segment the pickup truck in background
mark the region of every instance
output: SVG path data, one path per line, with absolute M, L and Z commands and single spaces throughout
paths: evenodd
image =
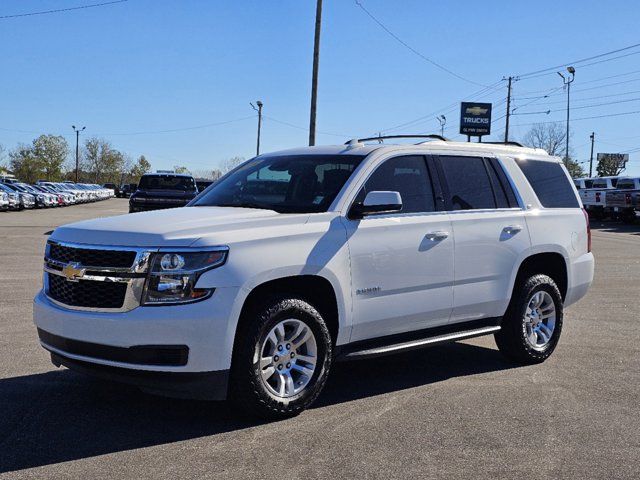
M 617 218 L 626 223 L 633 223 L 638 215 L 640 215 L 640 177 L 626 177 L 624 178 L 619 178 L 615 190 L 607 191 L 605 195 L 606 210 L 612 217 Z
M 579 194 L 584 207 L 591 217 L 599 219 L 605 218 L 609 212 L 607 209 L 606 197 L 605 193 L 609 190 L 613 190 L 616 188 L 618 177 L 602 177 L 591 179 L 591 188 L 579 189 Z

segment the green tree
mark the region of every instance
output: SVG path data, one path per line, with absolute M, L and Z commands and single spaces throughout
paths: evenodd
M 83 151 L 82 169 L 86 176 L 88 176 L 87 180 L 96 183 L 101 183 L 110 182 L 114 183 L 119 182 L 125 165 L 125 155 L 113 148 L 109 142 L 103 139 L 93 137 L 86 140 Z
M 138 183 L 142 175 L 149 172 L 151 169 L 151 165 L 144 155 L 141 155 L 136 162 L 132 167 L 129 172 L 130 180 L 134 183 Z
M 174 173 L 182 174 L 186 174 L 190 173 L 189 169 L 187 167 L 183 166 L 174 166 L 173 169 L 176 172 Z
M 41 135 L 33 140 L 32 153 L 43 170 L 43 175 L 44 179 L 52 181 L 59 181 L 63 176 L 63 166 L 69 153 L 69 149 L 68 144 L 65 138 L 61 136 L 49 135 Z
M 34 155 L 33 147 L 31 145 L 19 144 L 14 150 L 9 153 L 10 167 L 16 177 L 24 182 L 33 183 L 43 177 L 45 169 L 41 160 Z

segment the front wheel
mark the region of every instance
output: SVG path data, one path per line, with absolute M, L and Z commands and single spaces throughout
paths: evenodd
M 323 318 L 315 308 L 301 298 L 274 298 L 245 316 L 239 328 L 232 365 L 230 391 L 232 400 L 248 413 L 267 419 L 287 418 L 298 414 L 305 409 L 317 398 L 324 386 L 330 370 L 332 354 L 331 336 Z
M 541 363 L 551 355 L 558 343 L 562 328 L 563 318 L 563 301 L 559 290 L 553 279 L 546 275 L 538 274 L 526 279 L 514 288 L 513 297 L 502 322 L 502 329 L 494 334 L 498 348 L 507 358 L 520 363 L 528 364 Z

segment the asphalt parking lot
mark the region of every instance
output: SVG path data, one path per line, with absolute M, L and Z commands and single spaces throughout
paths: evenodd
M 224 404 L 167 399 L 144 394 L 130 387 L 106 383 L 53 367 L 46 352 L 39 346 L 31 317 L 31 300 L 40 286 L 45 233 L 61 224 L 86 218 L 126 213 L 127 200 L 116 199 L 62 209 L 0 214 L 0 477 L 13 478 L 444 478 L 640 478 L 640 224 L 632 227 L 613 223 L 594 225 L 593 248 L 596 259 L 596 280 L 587 298 L 567 310 L 562 338 L 554 355 L 543 365 L 520 367 L 503 360 L 490 337 L 374 360 L 337 364 L 325 392 L 313 408 L 294 419 L 274 423 L 258 424 L 238 416 Z

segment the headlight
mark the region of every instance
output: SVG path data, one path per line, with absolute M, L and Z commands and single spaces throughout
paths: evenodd
M 194 288 L 201 274 L 208 270 L 224 265 L 227 257 L 228 249 L 224 248 L 218 248 L 210 251 L 168 251 L 156 253 L 153 256 L 142 302 L 143 305 L 189 303 L 207 298 L 212 295 L 213 289 Z

